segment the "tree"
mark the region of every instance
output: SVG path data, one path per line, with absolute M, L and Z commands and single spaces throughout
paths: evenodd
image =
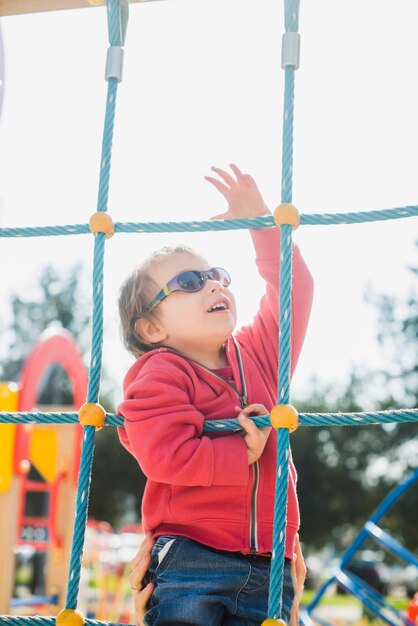
M 418 425 L 405 423 L 398 425 L 361 427 L 301 428 L 291 437 L 293 454 L 299 475 L 298 489 L 301 511 L 303 541 L 309 546 L 318 548 L 328 543 L 338 543 L 348 525 L 360 527 L 391 488 L 404 476 L 418 465 L 416 450 Z M 385 369 L 375 372 L 353 371 L 346 387 L 338 392 L 330 386 L 320 388 L 314 380 L 309 398 L 303 402 L 294 402 L 300 412 L 341 412 L 369 410 L 370 398 L 375 400 L 373 410 L 384 410 L 418 406 L 418 294 L 415 289 L 404 303 L 386 295 L 369 298 L 369 302 L 379 310 L 378 340 L 387 356 Z M 399 503 L 384 523 L 412 549 L 418 549 L 418 542 L 414 510 L 418 510 L 418 494 L 416 490 Z M 413 275 L 418 276 L 418 268 L 412 268 Z
M 86 312 L 87 307 L 80 294 L 79 284 L 81 268 L 79 264 L 63 275 L 58 275 L 57 271 L 51 266 L 47 266 L 42 270 L 37 287 L 37 296 L 28 299 L 18 294 L 12 294 L 10 302 L 11 310 L 11 323 L 5 334 L 8 349 L 4 352 L 0 368 L 0 377 L 5 380 L 17 380 L 24 361 L 36 340 L 43 331 L 52 324 L 59 325 L 69 330 L 77 339 L 77 343 L 81 352 L 85 352 L 86 336 L 89 326 L 89 316 Z
M 21 369 L 25 359 L 42 332 L 50 325 L 59 325 L 68 330 L 74 335 L 79 349 L 87 361 L 89 356 L 90 322 L 88 298 L 83 297 L 80 285 L 82 270 L 81 265 L 76 265 L 63 274 L 58 272 L 51 266 L 45 267 L 42 271 L 35 289 L 29 298 L 16 292 L 10 296 L 11 320 L 9 327 L 3 332 L 4 339 L 4 351 L 0 360 L 0 380 L 18 381 Z M 136 462 L 124 449 L 119 442 L 115 428 L 107 427 L 97 434 L 94 459 L 90 506 L 90 516 L 108 521 L 113 525 L 117 525 L 119 519 L 123 518 L 123 503 L 131 493 L 135 499 L 139 517 L 139 504 L 144 486 L 144 478 Z M 38 398 L 40 404 L 72 404 L 72 392 L 69 380 L 61 366 L 55 365 L 48 370 L 43 381 Z M 100 402 L 108 412 L 114 412 L 114 406 L 105 392 L 100 398 Z M 103 376 L 104 388 L 107 388 L 105 370 Z

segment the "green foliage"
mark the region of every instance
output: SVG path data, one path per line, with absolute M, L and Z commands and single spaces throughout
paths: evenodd
M 302 520 L 301 535 L 306 546 L 317 549 L 329 543 L 343 548 L 348 527 L 360 528 L 386 494 L 403 477 L 418 465 L 416 450 L 418 435 L 418 424 L 402 424 L 400 425 L 357 427 L 299 428 L 291 437 L 293 455 L 299 476 L 298 489 Z M 340 412 L 418 407 L 418 294 L 415 290 L 405 302 L 396 301 L 392 296 L 381 295 L 368 300 L 379 312 L 378 340 L 386 357 L 383 361 L 386 369 L 376 372 L 353 371 L 345 389 L 339 390 L 331 386 L 319 386 L 313 381 L 310 396 L 305 402 L 294 402 L 300 412 Z M 416 512 L 418 508 L 418 489 L 403 498 L 385 520 L 385 526 L 413 550 L 418 550 L 418 538 L 416 530 Z M 413 273 L 418 277 L 418 268 L 413 268 Z
M 90 497 L 90 514 L 94 519 L 108 521 L 116 530 L 122 523 L 132 523 L 138 520 L 141 501 L 146 479 L 136 461 L 122 446 L 118 437 L 116 428 L 106 427 L 97 433 L 96 438 Z
M 12 294 L 10 302 L 11 310 L 11 323 L 5 335 L 8 339 L 7 351 L 3 356 L 0 368 L 0 378 L 4 380 L 18 380 L 22 365 L 33 345 L 45 329 L 52 325 L 57 325 L 67 329 L 76 336 L 79 349 L 84 352 L 86 344 L 86 334 L 89 328 L 89 316 L 86 312 L 86 303 L 81 300 L 79 285 L 81 268 L 78 264 L 62 276 L 51 266 L 43 268 L 34 296 L 29 297 L 19 294 Z
M 10 301 L 11 311 L 11 323 L 4 335 L 6 339 L 4 352 L 0 361 L 0 380 L 19 381 L 20 371 L 25 359 L 43 331 L 50 326 L 58 326 L 69 330 L 74 336 L 86 363 L 89 357 L 90 323 L 89 310 L 90 302 L 83 297 L 80 282 L 82 274 L 82 267 L 78 265 L 60 274 L 51 266 L 45 267 L 40 274 L 39 281 L 29 294 L 12 294 Z M 124 450 L 119 442 L 115 428 L 105 428 L 96 436 L 96 449 L 93 465 L 92 494 L 90 508 L 90 514 L 97 519 L 102 519 L 116 525 L 123 515 L 126 498 L 130 494 L 135 494 L 136 502 L 136 519 L 139 514 L 139 502 L 144 486 L 144 478 L 133 458 Z M 41 382 L 38 399 L 38 403 L 44 405 L 52 404 L 59 405 L 72 403 L 72 389 L 69 379 L 61 366 L 55 365 L 47 370 Z M 100 402 L 108 412 L 114 412 L 114 407 L 109 397 L 105 394 L 100 397 Z M 102 372 L 103 388 L 107 387 L 105 370 Z

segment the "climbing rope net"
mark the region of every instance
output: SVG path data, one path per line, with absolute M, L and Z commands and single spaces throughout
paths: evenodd
M 101 155 L 97 210 L 86 224 L 24 228 L 0 228 L 0 237 L 23 237 L 94 234 L 92 339 L 88 389 L 86 402 L 78 412 L 56 413 L 32 412 L 0 412 L 0 423 L 28 424 L 65 423 L 81 423 L 84 427 L 84 433 L 77 492 L 75 521 L 65 606 L 56 617 L 23 616 L 0 616 L 0 626 L 56 624 L 60 626 L 80 626 L 85 623 L 94 625 L 110 623 L 86 618 L 77 610 L 77 604 L 87 516 L 95 433 L 101 426 L 123 426 L 123 418 L 117 415 L 106 413 L 98 402 L 102 364 L 104 260 L 105 240 L 117 233 L 191 232 L 248 229 L 262 229 L 277 225 L 281 231 L 279 349 L 278 402 L 269 415 L 253 418 L 258 427 L 272 425 L 277 431 L 276 491 L 268 617 L 264 624 L 280 624 L 285 541 L 287 489 L 288 482 L 289 434 L 299 426 L 358 426 L 372 424 L 418 422 L 418 409 L 361 413 L 339 413 L 333 414 L 299 413 L 289 404 L 292 271 L 292 231 L 300 225 L 317 225 L 348 224 L 395 219 L 418 216 L 418 205 L 376 211 L 327 214 L 300 214 L 292 204 L 293 133 L 295 71 L 299 66 L 300 36 L 298 32 L 299 0 L 284 0 L 285 20 L 285 31 L 282 42 L 282 64 L 285 79 L 283 121 L 281 203 L 272 216 L 221 221 L 114 223 L 107 212 L 116 100 L 118 86 L 122 79 L 123 59 L 126 30 L 128 19 L 128 0 L 107 0 L 109 48 L 107 53 L 106 78 L 108 85 Z M 205 431 L 241 430 L 236 418 L 209 422 L 205 426 Z

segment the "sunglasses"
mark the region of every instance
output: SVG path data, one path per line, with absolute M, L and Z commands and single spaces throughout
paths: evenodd
M 148 307 L 148 313 L 152 311 L 155 307 L 171 293 L 176 291 L 193 292 L 197 292 L 203 288 L 208 278 L 218 282 L 224 287 L 230 286 L 231 280 L 230 276 L 226 270 L 218 267 L 214 267 L 207 270 L 189 270 L 181 273 L 171 279 L 157 294 Z

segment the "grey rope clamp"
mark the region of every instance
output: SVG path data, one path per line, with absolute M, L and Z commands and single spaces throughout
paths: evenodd
M 281 66 L 283 70 L 287 67 L 292 66 L 297 70 L 300 66 L 300 35 L 298 32 L 290 31 L 283 34 L 282 43 L 282 55 Z
M 120 46 L 110 46 L 107 51 L 106 67 L 105 72 L 105 78 L 107 82 L 111 79 L 115 79 L 119 82 L 123 81 L 122 80 L 123 71 L 124 49 Z

